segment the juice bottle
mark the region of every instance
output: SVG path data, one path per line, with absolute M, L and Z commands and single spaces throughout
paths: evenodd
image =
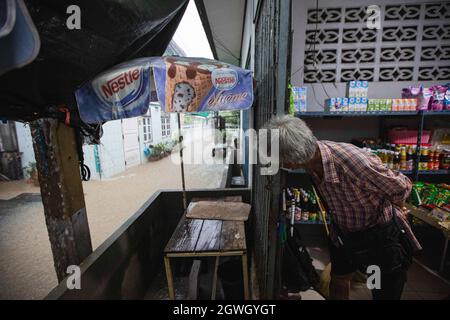
M 394 155 L 393 165 L 393 169 L 398 171 L 399 170 L 404 170 L 406 169 L 402 169 L 401 164 L 401 157 L 400 152 L 395 152 Z M 406 160 L 404 163 L 406 167 Z

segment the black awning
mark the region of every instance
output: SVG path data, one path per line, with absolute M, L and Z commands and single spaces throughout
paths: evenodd
M 58 104 L 65 104 L 72 112 L 77 110 L 73 92 L 77 87 L 113 65 L 138 57 L 163 55 L 180 21 L 188 4 L 187 0 L 46 0 L 24 1 L 40 35 L 41 47 L 38 57 L 30 64 L 20 69 L 9 71 L 0 77 L 0 118 L 26 121 L 44 117 L 55 117 Z M 69 30 L 66 25 L 66 20 L 71 15 L 66 13 L 67 8 L 74 4 L 81 8 L 81 30 Z

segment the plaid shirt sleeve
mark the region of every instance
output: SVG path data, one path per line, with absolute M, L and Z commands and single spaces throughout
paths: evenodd
M 398 172 L 394 172 L 386 167 L 377 156 L 362 152 L 360 156 L 353 159 L 357 164 L 353 166 L 353 175 L 356 184 L 363 188 L 374 192 L 381 195 L 386 199 L 395 204 L 400 203 L 408 197 L 412 188 L 412 184 L 408 177 Z

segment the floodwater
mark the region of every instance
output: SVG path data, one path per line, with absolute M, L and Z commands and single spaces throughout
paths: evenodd
M 45 222 L 42 203 L 39 196 L 29 194 L 39 194 L 39 188 L 22 181 L 0 182 L 0 299 L 42 299 L 58 284 L 53 265 L 53 260 Z M 180 166 L 172 161 L 171 156 L 155 162 L 150 162 L 133 167 L 110 179 L 98 181 L 83 182 L 87 212 L 93 247 L 95 249 L 134 213 L 138 210 L 141 205 L 159 189 L 181 189 L 181 173 Z M 204 165 L 200 164 L 186 164 L 185 168 L 186 188 L 219 188 L 225 166 L 221 164 Z

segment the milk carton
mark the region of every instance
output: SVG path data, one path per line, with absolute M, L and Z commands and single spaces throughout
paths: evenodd
M 350 97 L 349 99 L 348 97 L 348 110 L 351 111 L 355 111 L 356 109 L 356 99 L 358 98 L 354 97 Z
M 307 110 L 307 88 L 305 87 L 294 87 L 294 85 L 291 89 L 292 91 L 293 99 L 294 111 L 297 112 L 306 112 Z
M 325 106 L 324 111 L 327 112 L 339 112 L 348 111 L 349 102 L 349 98 L 333 97 L 332 98 L 326 99 L 325 102 Z
M 364 112 L 367 111 L 368 105 L 368 99 L 367 97 L 363 97 L 362 99 L 361 97 L 360 111 Z
M 349 81 L 347 84 L 347 97 L 351 98 L 352 97 L 367 97 L 368 95 L 368 81 Z
M 342 111 L 349 111 L 349 99 L 345 97 L 344 98 L 340 98 L 340 102 Z

